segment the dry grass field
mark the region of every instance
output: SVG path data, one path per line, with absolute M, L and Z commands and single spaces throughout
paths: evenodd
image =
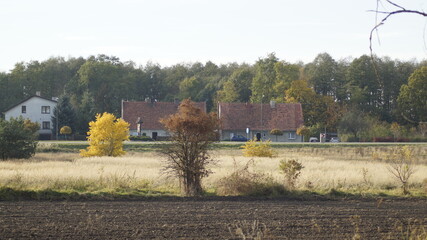
M 0 162 L 0 186 L 21 190 L 42 190 L 46 189 L 61 191 L 96 192 L 123 191 L 131 191 L 142 189 L 167 192 L 171 194 L 177 194 L 179 187 L 177 180 L 162 173 L 163 157 L 156 152 L 129 152 L 123 157 L 101 157 L 83 158 L 74 153 L 38 153 L 29 160 L 17 160 Z M 237 169 L 249 164 L 249 170 L 253 172 L 268 175 L 275 181 L 279 183 L 283 182 L 283 176 L 279 170 L 279 162 L 283 159 L 287 160 L 292 159 L 298 160 L 304 167 L 297 182 L 297 189 L 325 192 L 331 189 L 359 194 L 385 192 L 394 195 L 400 192 L 399 183 L 389 171 L 389 162 L 379 159 L 380 155 L 389 152 L 391 147 L 380 147 L 315 148 L 297 148 L 277 149 L 278 156 L 274 158 L 253 158 L 243 157 L 241 150 L 215 150 L 210 153 L 217 160 L 217 164 L 210 167 L 212 174 L 205 178 L 203 184 L 208 191 L 215 192 L 219 181 L 232 173 Z M 416 171 L 410 179 L 410 188 L 414 194 L 426 195 L 425 189 L 427 174 L 427 146 L 422 145 L 413 147 L 415 167 Z
M 218 162 L 210 168 L 213 173 L 203 181 L 208 194 L 219 195 L 218 189 L 224 178 L 243 169 L 252 174 L 245 180 L 259 180 L 266 176 L 277 184 L 283 184 L 284 177 L 279 170 L 279 161 L 295 159 L 304 166 L 296 185 L 295 198 L 286 195 L 275 198 L 206 196 L 202 198 L 179 198 L 179 185 L 176 180 L 162 173 L 163 157 L 153 151 L 143 152 L 129 152 L 123 157 L 102 157 L 82 158 L 76 153 L 38 153 L 30 160 L 0 161 L 0 197 L 10 189 L 21 191 L 40 191 L 68 193 L 91 194 L 104 197 L 87 200 L 81 197 L 70 201 L 0 201 L 0 239 L 11 239 L 209 239 L 426 239 L 427 233 L 426 204 L 427 188 L 427 147 L 417 144 L 413 147 L 415 172 L 410 179 L 410 190 L 412 198 L 404 198 L 399 184 L 388 169 L 390 163 L 382 159 L 382 155 L 390 154 L 392 148 L 388 146 L 368 147 L 338 147 L 322 148 L 310 147 L 277 149 L 277 158 L 244 158 L 240 150 L 215 150 L 210 153 Z M 333 199 L 318 198 L 319 194 L 327 194 L 332 192 L 345 193 L 345 197 Z M 170 197 L 130 199 L 128 195 L 139 196 L 157 196 L 174 195 Z M 109 201 L 112 197 L 122 193 L 127 196 L 114 201 Z M 303 192 L 315 193 L 315 198 L 306 198 Z

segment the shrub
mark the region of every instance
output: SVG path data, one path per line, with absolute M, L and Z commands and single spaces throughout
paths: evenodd
M 296 160 L 292 159 L 287 161 L 281 159 L 279 167 L 282 173 L 284 174 L 285 178 L 285 185 L 289 187 L 290 189 L 294 189 L 296 184 L 297 180 L 301 173 L 301 170 L 304 168 L 303 165 Z
M 154 141 L 153 139 L 147 136 L 131 136 L 130 135 L 129 140 L 134 141 Z
M 303 136 L 305 141 L 308 141 L 311 134 L 311 132 L 310 128 L 303 125 L 304 126 L 299 127 L 296 132 L 296 134 Z
M 90 129 L 88 135 L 89 147 L 85 150 L 80 150 L 80 155 L 85 157 L 94 156 L 119 156 L 125 154 L 123 150 L 123 141 L 128 140 L 129 138 L 129 124 L 122 119 L 117 119 L 113 114 L 107 113 L 101 114 L 97 114 L 96 120 L 89 123 Z
M 240 195 L 249 196 L 266 196 L 283 195 L 286 191 L 282 185 L 274 181 L 273 177 L 267 174 L 261 173 L 257 173 L 250 170 L 250 166 L 254 164 L 254 160 L 252 159 L 242 167 L 237 166 L 236 162 L 234 162 L 234 171 L 230 175 L 219 180 L 217 187 L 217 193 L 220 195 L 229 195 L 236 196 Z
M 0 159 L 5 160 L 11 158 L 29 158 L 34 155 L 36 149 L 37 143 L 36 139 L 37 135 L 36 133 L 39 128 L 39 125 L 28 120 L 25 120 L 21 117 L 16 119 L 12 118 L 8 121 L 0 119 Z
M 270 132 L 270 134 L 276 136 L 276 142 L 278 137 L 278 136 L 282 136 L 284 134 L 283 131 L 282 131 L 279 129 L 272 129 Z
M 385 137 L 374 137 L 373 140 L 373 142 L 410 142 L 410 139 L 405 138 L 401 138 Z
M 180 179 L 183 194 L 187 196 L 194 196 L 202 194 L 201 180 L 211 172 L 206 167 L 214 161 L 208 154 L 208 150 L 211 144 L 218 139 L 219 120 L 215 114 L 207 114 L 201 109 L 196 107 L 189 99 L 183 101 L 180 105 L 177 113 L 160 121 L 171 134 L 172 144 L 165 145 L 163 152 L 168 158 L 167 159 L 165 168 Z
M 72 129 L 68 126 L 63 126 L 60 130 L 60 134 L 68 135 L 72 133 Z
M 63 126 L 60 130 L 60 134 L 65 135 L 65 139 L 67 139 L 67 135 L 70 135 L 72 133 L 72 129 L 68 126 Z
M 409 194 L 409 179 L 415 171 L 415 167 L 413 157 L 412 150 L 408 146 L 404 146 L 396 149 L 392 152 L 387 155 L 386 158 L 390 163 L 388 169 L 393 176 L 395 176 L 402 185 L 403 192 L 405 195 Z
M 249 140 L 245 145 L 241 147 L 243 152 L 243 155 L 247 157 L 274 157 L 278 154 L 272 149 L 270 141 L 260 141 L 258 142 L 254 140 Z

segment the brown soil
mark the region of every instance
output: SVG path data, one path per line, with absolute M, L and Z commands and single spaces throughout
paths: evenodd
M 257 234 L 263 235 L 263 239 L 352 239 L 355 235 L 365 239 L 399 239 L 402 234 L 401 227 L 415 229 L 420 227 L 427 231 L 427 200 L 374 200 L 358 201 L 354 200 L 324 201 L 270 200 L 239 198 L 213 199 L 162 199 L 142 201 L 97 201 L 75 202 L 43 202 L 35 201 L 13 202 L 0 202 L 0 239 L 242 239 L 242 233 L 249 240 Z

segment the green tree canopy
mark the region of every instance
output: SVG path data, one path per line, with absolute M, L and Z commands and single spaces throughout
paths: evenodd
M 76 115 L 75 111 L 70 102 L 70 98 L 66 95 L 62 95 L 58 100 L 57 106 L 54 109 L 52 118 L 53 128 L 53 134 L 55 135 L 57 131 L 57 125 L 59 130 L 60 129 L 64 126 L 68 126 L 72 129 L 75 129 L 76 123 Z M 57 124 L 57 120 L 58 118 L 58 122 Z
M 399 107 L 401 112 L 409 121 L 418 122 L 427 122 L 427 68 L 426 66 L 416 70 L 410 77 L 407 84 L 402 85 L 398 99 Z
M 37 135 L 36 133 L 39 128 L 39 125 L 28 120 L 25 120 L 21 117 L 16 119 L 12 118 L 8 121 L 0 119 L 0 159 L 5 160 L 11 158 L 29 158 L 35 154 L 37 143 L 36 141 Z

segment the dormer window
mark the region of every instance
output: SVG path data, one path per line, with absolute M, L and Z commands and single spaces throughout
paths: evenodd
M 41 109 L 41 113 L 44 114 L 50 114 L 50 106 L 42 106 Z
M 22 106 L 21 107 L 21 113 L 26 113 L 26 106 L 24 105 Z

